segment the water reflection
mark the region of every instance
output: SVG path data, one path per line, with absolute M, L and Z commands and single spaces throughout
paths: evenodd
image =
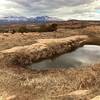
M 86 65 L 89 64 L 95 64 L 100 62 L 100 46 L 92 45 L 85 45 L 84 47 L 80 48 L 73 52 L 65 54 L 53 59 L 49 59 L 41 61 L 42 62 L 35 63 L 30 66 L 28 66 L 32 69 L 38 69 L 53 68 L 59 68 L 57 67 L 61 68 L 61 67 L 65 68 L 78 66 L 86 64 Z

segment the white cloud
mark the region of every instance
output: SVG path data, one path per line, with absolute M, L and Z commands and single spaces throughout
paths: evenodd
M 99 21 L 100 17 L 100 13 L 96 12 L 97 9 L 100 9 L 100 1 L 98 0 L 52 0 L 54 1 L 46 0 L 1 0 L 0 3 L 0 16 L 8 16 L 12 15 L 23 16 L 33 16 L 46 15 L 59 17 L 65 19 L 77 18 L 78 19 L 93 19 L 97 20 L 98 19 Z
M 97 13 L 96 10 L 99 9 L 100 5 L 100 2 L 99 1 L 95 1 L 89 4 L 85 4 L 71 7 L 66 7 L 68 6 L 60 8 L 55 10 L 54 13 L 56 13 L 56 16 L 58 16 L 64 19 L 79 19 L 90 20 L 88 19 L 93 20 L 100 20 L 100 13 Z

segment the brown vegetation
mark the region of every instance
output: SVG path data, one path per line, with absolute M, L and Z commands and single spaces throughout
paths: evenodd
M 8 54 L 13 56 L 12 58 L 12 62 L 15 64 L 25 66 L 30 64 L 34 62 L 39 60 L 48 58 L 63 54 L 63 53 L 70 52 L 74 50 L 79 47 L 83 46 L 84 44 L 88 43 L 88 36 L 84 35 L 80 35 L 82 36 L 73 36 L 65 38 L 57 39 L 48 39 L 38 40 L 38 43 L 37 43 L 30 45 L 17 47 L 10 49 L 1 51 L 1 53 L 7 54 L 8 56 Z
M 100 94 L 100 66 L 98 65 L 81 68 L 60 69 L 42 70 L 34 70 L 32 71 L 28 69 L 24 69 L 19 66 L 7 66 L 9 65 L 4 66 L 5 64 L 1 67 L 0 72 L 0 98 L 1 96 L 3 100 L 5 100 L 5 98 L 14 98 L 14 100 L 42 100 L 40 99 L 47 100 L 71 100 L 68 98 L 73 98 L 73 100 L 89 100 Z M 86 90 L 91 91 L 83 95 L 77 93 L 76 95 L 73 95 L 72 91 L 76 91 L 78 90 Z M 1 63 L 3 64 L 3 62 Z
M 33 25 L 29 26 L 25 25 L 21 25 L 17 26 L 19 25 L 11 26 L 1 26 L 0 29 L 0 33 L 9 33 L 9 32 L 13 34 L 17 32 L 19 33 L 23 33 L 36 32 L 52 32 L 57 30 L 57 24 L 53 24 L 55 23 L 51 24 L 46 24 L 38 25 L 37 27 Z
M 40 70 L 32 70 L 25 68 L 22 67 L 23 64 L 32 60 L 35 55 L 36 54 L 40 54 L 42 49 L 42 52 L 49 47 L 50 50 L 48 52 L 54 55 L 55 51 L 56 49 L 56 51 L 61 53 L 62 51 L 61 49 L 68 46 L 68 42 L 70 46 L 69 47 L 71 50 L 75 45 L 75 48 L 80 46 L 79 43 L 80 41 L 83 46 L 84 42 L 87 43 L 84 39 L 88 40 L 87 39 L 89 36 L 88 43 L 91 44 L 100 44 L 100 26 L 90 26 L 80 29 L 74 29 L 76 30 L 62 28 L 61 30 L 57 30 L 57 32 L 43 32 L 42 34 L 37 32 L 25 33 L 23 34 L 12 32 L 16 34 L 7 33 L 3 34 L 1 32 L 0 37 L 0 99 L 3 100 L 11 100 L 9 99 L 16 100 L 81 100 L 89 100 L 95 97 L 100 95 L 100 65 L 92 65 L 85 67 L 87 66 L 80 68 L 81 67 L 76 68 L 64 69 L 60 69 Z M 23 62 L 19 65 L 16 64 L 16 65 L 9 63 L 9 60 L 12 61 L 12 58 L 16 58 L 17 55 L 18 59 L 17 57 L 17 63 Z M 73 38 L 71 37 L 77 37 L 78 35 L 78 41 L 74 40 L 75 38 L 71 39 Z M 34 53 L 34 56 L 30 56 L 31 53 Z M 79 38 L 80 37 L 82 37 L 82 42 Z M 85 34 L 85 38 L 83 39 L 84 34 Z M 40 57 L 36 55 L 37 59 L 38 58 Z M 42 53 L 43 56 L 46 53 Z M 36 40 L 38 39 L 43 39 L 41 40 Z M 10 49 L 14 47 L 16 48 L 12 49 Z M 58 39 L 58 38 L 62 38 L 63 39 Z M 17 47 L 15 46 L 19 46 L 21 47 Z M 81 93 L 78 92 L 81 91 Z M 77 95 L 74 94 L 76 93 Z M 66 43 L 65 42 L 66 39 Z

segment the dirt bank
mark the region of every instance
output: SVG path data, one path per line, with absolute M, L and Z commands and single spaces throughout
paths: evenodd
M 30 45 L 24 46 L 20 46 L 5 50 L 1 51 L 0 52 L 2 56 L 3 54 L 5 59 L 8 58 L 9 58 L 9 62 L 11 62 L 11 63 L 23 66 L 25 66 L 37 61 L 44 59 L 47 59 L 55 56 L 60 55 L 64 53 L 70 52 L 86 44 L 99 44 L 100 42 L 100 40 L 96 38 L 89 37 L 86 35 L 77 35 L 75 36 L 71 36 L 66 38 L 56 39 L 43 39 L 37 40 L 37 43 Z
M 46 59 L 52 57 L 63 54 L 64 53 L 70 52 L 74 50 L 79 47 L 83 46 L 85 43 L 86 45 L 88 40 L 89 42 L 89 37 L 85 35 L 82 35 L 78 36 L 73 36 L 65 38 L 57 39 L 42 39 L 37 41 L 37 43 L 30 45 L 24 46 L 20 46 L 5 50 L 1 51 L 0 52 L 0 53 L 4 55 L 4 57 L 5 59 L 8 55 L 12 63 L 13 62 L 15 64 L 24 66 L 27 65 L 28 65 L 34 62 L 42 59 Z

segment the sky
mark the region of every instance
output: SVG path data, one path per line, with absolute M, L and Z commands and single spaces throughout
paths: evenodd
M 47 16 L 56 17 L 67 20 L 68 19 L 75 19 L 92 20 L 100 20 L 100 0 L 1 0 L 0 3 L 0 17 L 9 16 L 23 16 L 28 17 L 43 16 Z

